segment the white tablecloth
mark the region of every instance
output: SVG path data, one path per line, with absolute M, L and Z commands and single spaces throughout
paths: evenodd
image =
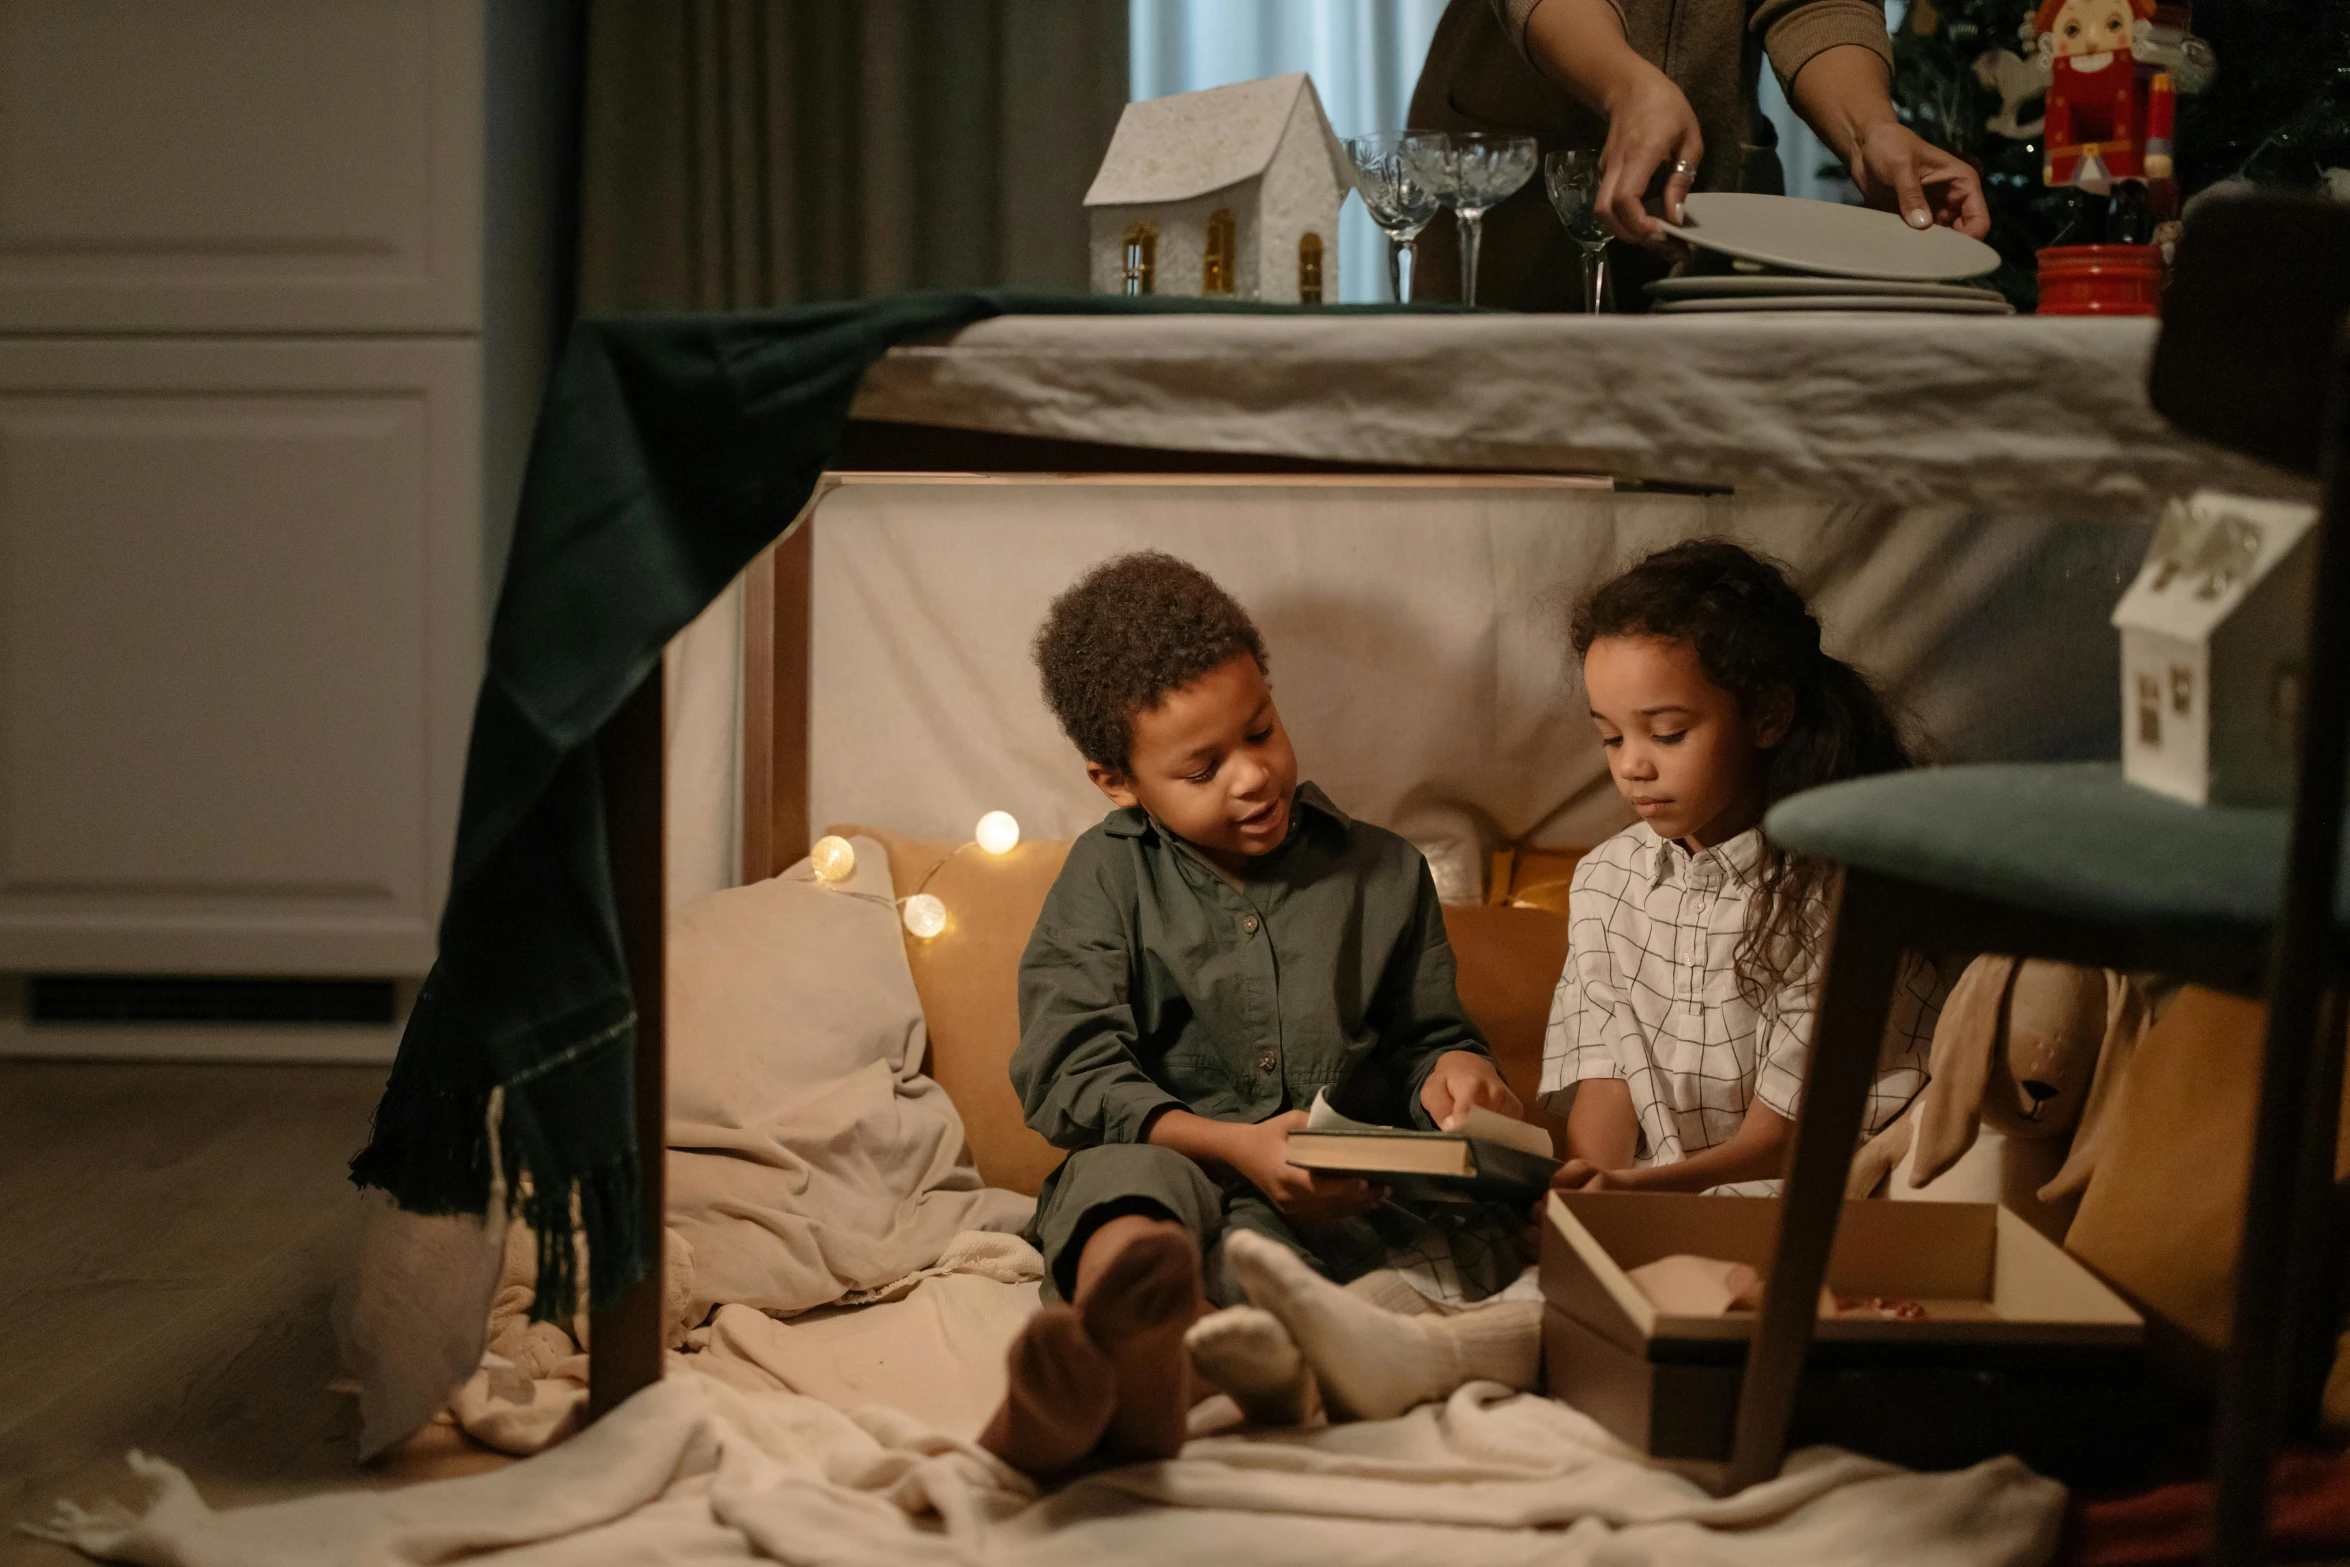
M 2312 493 L 2294 477 L 2182 437 L 2149 407 L 2144 382 L 2158 324 L 2154 320 L 1805 313 L 1629 317 L 1485 314 L 1407 316 L 1333 313 L 1327 316 L 1008 316 L 969 326 L 944 343 L 896 348 L 869 372 L 854 411 L 858 417 L 1119 444 L 1462 469 L 1571 471 L 1916 506 L 1953 503 L 1989 514 L 2145 516 L 2160 497 L 2208 485 L 2293 498 Z

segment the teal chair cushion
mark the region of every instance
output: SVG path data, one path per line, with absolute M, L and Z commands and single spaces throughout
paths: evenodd
M 1841 782 L 1787 798 L 1768 813 L 1765 830 L 1781 846 L 1910 882 L 2054 915 L 2139 927 L 2239 927 L 2250 936 L 2266 931 L 2279 910 L 2289 822 L 2285 808 L 2198 807 L 2131 785 L 2112 764 L 1990 764 L 1932 768 Z

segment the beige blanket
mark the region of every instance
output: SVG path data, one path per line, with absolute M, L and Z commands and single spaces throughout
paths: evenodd
M 1478 1382 L 1400 1419 L 1299 1432 L 1194 1440 L 1175 1461 L 1098 1472 L 1040 1501 L 1032 1484 L 977 1448 L 887 1408 L 842 1411 L 798 1393 L 745 1393 L 706 1376 L 672 1375 L 552 1452 L 494 1473 L 391 1492 L 339 1493 L 216 1514 L 172 1465 L 133 1455 L 154 1493 L 143 1509 L 61 1507 L 38 1533 L 97 1556 L 164 1567 L 323 1567 L 443 1562 L 460 1555 L 501 1565 L 771 1560 L 804 1564 L 1204 1562 L 1230 1567 L 1322 1562 L 1739 1564 L 1748 1567 L 1825 1567 L 1896 1559 L 1923 1567 L 2025 1567 L 2046 1560 L 2056 1538 L 2064 1493 L 2008 1459 L 1926 1476 L 1823 1448 L 1797 1453 L 1780 1479 L 1725 1500 L 1632 1457 L 1593 1422 L 1559 1403 Z
M 1036 1304 L 1043 1263 L 1035 1250 L 1016 1235 L 968 1230 L 949 1240 L 932 1265 L 833 1305 L 781 1321 L 743 1305 L 722 1306 L 711 1323 L 688 1334 L 668 1363 L 672 1373 L 706 1375 L 746 1392 L 795 1392 L 841 1408 L 884 1405 L 958 1439 L 975 1436 L 1004 1394 L 1006 1348 Z M 518 1230 L 509 1247 L 506 1278 L 491 1312 L 489 1346 L 481 1366 L 451 1399 L 445 1417 L 480 1442 L 516 1456 L 538 1453 L 575 1432 L 586 1409 L 585 1317 L 566 1327 L 528 1320 L 531 1270 L 529 1238 Z M 671 1309 L 683 1295 L 672 1268 Z

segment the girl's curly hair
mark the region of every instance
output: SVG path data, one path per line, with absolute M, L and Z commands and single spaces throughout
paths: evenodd
M 1707 679 L 1733 695 L 1748 712 L 1767 701 L 1792 697 L 1792 720 L 1784 737 L 1767 754 L 1764 781 L 1765 807 L 1800 791 L 1838 780 L 1911 767 L 1916 761 L 1886 703 L 1864 673 L 1822 651 L 1820 625 L 1779 564 L 1726 539 L 1701 537 L 1656 551 L 1593 591 L 1572 611 L 1571 640 L 1578 662 L 1601 637 L 1659 637 L 1691 643 Z M 1782 983 L 1804 948 L 1820 937 L 1818 903 L 1830 872 L 1826 863 L 1780 850 L 1765 837 L 1757 890 L 1734 959 L 1739 993 L 1757 1008 Z

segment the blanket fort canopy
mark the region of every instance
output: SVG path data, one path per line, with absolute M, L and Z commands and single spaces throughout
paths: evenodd
M 797 517 L 856 418 L 1149 448 L 1436 469 L 1560 469 L 1828 494 L 1900 505 L 1975 501 L 1997 512 L 2145 513 L 2151 500 L 2202 481 L 2273 493 L 2306 488 L 2286 474 L 2177 438 L 2145 404 L 2144 371 L 2150 322 L 1591 319 L 1380 307 L 1307 309 L 1169 300 L 943 292 L 769 313 L 602 318 L 580 321 L 555 369 L 539 421 L 476 708 L 439 958 L 421 990 L 355 1180 L 420 1213 L 484 1212 L 496 1169 L 529 1187 L 517 1210 L 540 1237 L 535 1315 L 561 1318 L 576 1307 L 573 1200 L 602 1306 L 643 1275 L 647 1261 L 634 1122 L 634 1012 L 611 865 L 597 738 L 679 632 Z
M 937 292 L 771 313 L 587 319 L 577 324 L 554 371 L 536 432 L 471 732 L 454 861 L 435 965 L 420 990 L 367 1145 L 352 1161 L 352 1178 L 418 1213 L 482 1213 L 491 1199 L 493 1091 L 498 1101 L 496 1167 L 530 1187 L 517 1209 L 540 1240 L 535 1316 L 561 1319 L 577 1306 L 572 1201 L 593 1262 L 592 1296 L 605 1304 L 645 1272 L 634 1117 L 634 1012 L 609 863 L 595 736 L 659 662 L 665 645 L 794 519 L 843 436 L 864 370 L 892 344 L 1004 312 L 1098 313 L 1200 309 L 1196 302 Z

